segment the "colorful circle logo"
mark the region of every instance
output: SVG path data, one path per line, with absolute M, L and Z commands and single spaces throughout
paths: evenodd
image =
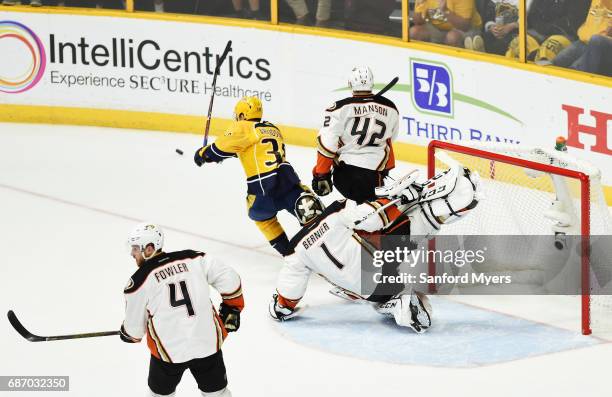
M 29 65 L 23 67 L 19 66 L 20 71 L 9 76 L 4 75 L 5 71 L 0 70 L 0 92 L 11 93 L 19 93 L 24 92 L 32 88 L 41 80 L 45 70 L 46 64 L 46 57 L 45 50 L 41 41 L 37 35 L 30 29 L 23 24 L 13 21 L 0 21 L 0 39 L 11 40 L 16 40 L 19 45 L 23 45 L 31 56 L 31 61 Z

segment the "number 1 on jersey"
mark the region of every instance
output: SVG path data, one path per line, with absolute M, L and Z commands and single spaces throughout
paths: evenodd
M 170 296 L 170 305 L 173 307 L 179 307 L 184 305 L 186 306 L 188 315 L 191 316 L 195 315 L 193 307 L 189 294 L 186 283 L 184 280 L 179 282 L 180 290 L 181 288 L 182 299 L 178 300 L 176 298 L 176 283 L 170 283 L 168 284 Z

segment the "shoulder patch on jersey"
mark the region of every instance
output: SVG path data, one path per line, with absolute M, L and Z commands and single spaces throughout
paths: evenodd
M 124 289 L 124 292 L 128 292 L 127 291 L 134 286 L 134 281 L 132 277 L 131 277 L 128 282 Z
M 336 110 L 337 104 L 335 101 L 332 105 L 325 109 L 327 110 L 325 111 L 332 112 L 335 110 Z

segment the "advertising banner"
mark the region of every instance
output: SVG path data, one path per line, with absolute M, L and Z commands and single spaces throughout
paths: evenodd
M 604 184 L 612 186 L 612 151 L 612 92 L 610 88 L 493 64 L 393 46 L 343 39 L 251 28 L 101 16 L 86 16 L 34 13 L 0 12 L 0 104 L 35 105 L 123 110 L 199 116 L 205 114 L 212 89 L 212 76 L 216 63 L 228 40 L 233 40 L 233 48 L 222 68 L 216 90 L 215 117 L 231 119 L 234 103 L 243 95 L 259 96 L 264 104 L 264 118 L 279 124 L 316 129 L 322 125 L 324 108 L 350 94 L 346 87 L 348 75 L 353 66 L 365 64 L 373 70 L 377 86 L 381 87 L 398 75 L 399 83 L 386 95 L 398 105 L 400 113 L 399 141 L 424 146 L 433 139 L 467 143 L 484 142 L 553 147 L 556 136 L 565 135 L 571 154 L 594 164 L 602 170 Z

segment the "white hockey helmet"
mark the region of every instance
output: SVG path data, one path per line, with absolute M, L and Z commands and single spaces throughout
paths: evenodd
M 373 74 L 370 68 L 366 66 L 357 66 L 352 69 L 349 79 L 348 83 L 353 92 L 371 92 L 374 84 L 373 79 Z
M 153 245 L 156 252 L 162 249 L 164 241 L 164 234 L 162 230 L 158 225 L 148 222 L 137 224 L 128 236 L 128 244 L 130 247 L 139 246 L 142 253 L 145 249 L 149 244 Z

